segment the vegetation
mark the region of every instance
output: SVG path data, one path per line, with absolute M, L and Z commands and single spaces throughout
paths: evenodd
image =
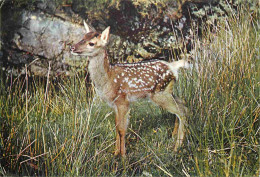
M 34 77 L 19 77 L 5 76 L 2 72 L 0 83 L 0 122 L 0 175 L 66 175 L 70 176 L 79 175 L 95 176 L 106 175 L 181 176 L 259 176 L 259 58 L 259 18 L 258 14 L 244 13 L 246 9 L 241 9 L 242 13 L 234 14 L 213 28 L 214 34 L 205 32 L 202 39 L 194 38 L 194 57 L 197 61 L 192 72 L 184 71 L 174 91 L 178 95 L 184 99 L 191 111 L 191 115 L 188 120 L 187 133 L 183 147 L 175 154 L 173 150 L 174 142 L 171 136 L 175 117 L 152 105 L 141 102 L 133 105 L 127 137 L 127 157 L 123 159 L 119 157 L 114 157 L 115 134 L 114 115 L 111 109 L 98 99 L 92 90 L 86 93 L 84 74 L 80 73 L 71 78 L 65 78 L 61 81 L 48 78 L 47 81 Z

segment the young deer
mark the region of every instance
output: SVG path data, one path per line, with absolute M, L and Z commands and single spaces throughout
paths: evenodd
M 83 39 L 79 42 L 71 47 L 71 53 L 74 55 L 83 55 L 88 57 L 89 61 L 88 69 L 90 76 L 94 83 L 97 93 L 114 108 L 116 116 L 115 118 L 116 134 L 116 142 L 115 155 L 121 154 L 124 157 L 126 152 L 125 145 L 125 137 L 127 128 L 130 103 L 140 98 L 147 98 L 171 113 L 178 115 L 179 123 L 176 118 L 173 135 L 177 134 L 177 141 L 174 150 L 176 151 L 178 147 L 182 144 L 185 132 L 184 126 L 186 122 L 187 109 L 179 98 L 172 95 L 173 85 L 178 77 L 178 71 L 180 67 L 187 68 L 190 66 L 189 62 L 184 60 L 175 61 L 170 63 L 165 61 L 157 60 L 152 60 L 135 63 L 117 64 L 110 64 L 106 50 L 106 46 L 109 40 L 110 27 L 107 27 L 101 34 L 91 30 L 89 26 L 84 21 L 84 25 L 86 29 L 86 33 Z

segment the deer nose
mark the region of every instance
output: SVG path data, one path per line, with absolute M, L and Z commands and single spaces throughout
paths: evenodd
M 73 51 L 75 50 L 75 47 L 74 46 L 70 46 L 70 50 Z

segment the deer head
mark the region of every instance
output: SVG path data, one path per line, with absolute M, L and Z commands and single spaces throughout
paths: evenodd
M 86 32 L 86 33 L 81 41 L 72 46 L 71 47 L 71 54 L 76 55 L 89 56 L 93 56 L 97 55 L 100 51 L 101 50 L 105 48 L 108 43 L 109 39 L 110 27 L 107 27 L 101 34 L 93 30 L 87 25 L 85 21 L 84 20 L 84 25 Z

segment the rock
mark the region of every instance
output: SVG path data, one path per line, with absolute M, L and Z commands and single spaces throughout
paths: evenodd
M 70 23 L 54 17 L 44 14 L 40 11 L 34 12 L 24 11 L 22 14 L 21 21 L 22 25 L 20 29 L 15 32 L 14 37 L 12 41 L 20 50 L 29 52 L 43 57 L 47 59 L 54 59 L 58 60 L 62 58 L 65 54 L 69 52 L 68 48 L 68 44 L 81 39 L 85 32 L 83 27 L 79 25 Z
M 85 33 L 85 29 L 82 25 L 76 24 L 68 21 L 64 21 L 63 19 L 46 14 L 39 10 L 33 11 L 24 10 L 19 13 L 19 18 L 14 21 L 19 21 L 16 28 L 9 31 L 4 34 L 5 36 L 3 42 L 4 43 L 3 48 L 5 54 L 8 62 L 13 65 L 19 66 L 19 64 L 28 64 L 37 58 L 38 61 L 30 65 L 34 74 L 44 76 L 46 73 L 46 65 L 38 63 L 40 62 L 44 63 L 44 60 L 53 60 L 53 66 L 55 66 L 51 68 L 56 70 L 50 74 L 56 75 L 54 73 L 63 73 L 60 71 L 62 68 L 66 68 L 67 63 L 65 62 L 72 59 L 79 60 L 79 57 L 74 56 L 70 54 L 69 49 L 70 44 L 77 42 L 81 39 Z M 37 66 L 33 66 L 36 64 L 37 62 Z

